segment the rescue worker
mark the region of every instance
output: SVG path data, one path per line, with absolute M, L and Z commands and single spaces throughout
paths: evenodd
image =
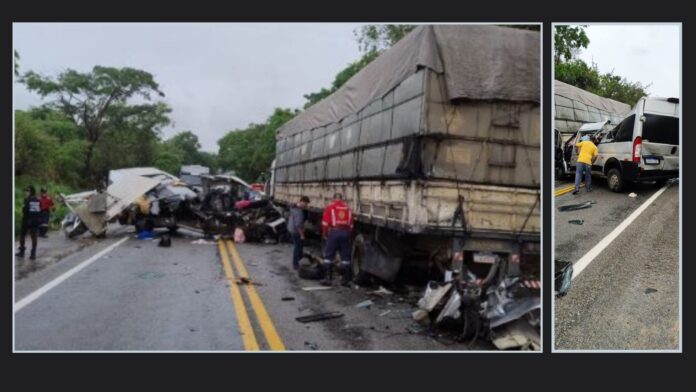
M 20 235 L 20 247 L 16 256 L 21 257 L 25 257 L 25 238 L 28 232 L 31 237 L 32 245 L 30 259 L 34 260 L 36 256 L 37 236 L 38 227 L 41 223 L 40 206 L 40 201 L 36 196 L 35 188 L 29 185 L 26 189 L 26 199 L 25 197 L 22 213 L 22 219 Z
M 573 193 L 574 195 L 578 194 L 581 180 L 583 175 L 583 170 L 585 173 L 585 184 L 587 192 L 591 192 L 591 167 L 598 157 L 598 150 L 595 144 L 590 139 L 589 134 L 582 137 L 580 142 L 575 146 L 578 156 L 576 164 L 575 187 Z
M 40 200 L 41 218 L 41 223 L 39 227 L 39 236 L 43 237 L 43 238 L 47 237 L 47 233 L 49 225 L 51 211 L 53 210 L 54 204 L 52 198 L 48 194 L 46 188 L 41 188 Z
M 343 200 L 343 196 L 339 193 L 335 193 L 332 203 L 325 208 L 322 219 L 322 237 L 327 240 L 324 255 L 324 260 L 323 264 L 325 276 L 321 283 L 323 285 L 328 286 L 332 285 L 333 278 L 332 274 L 333 268 L 333 261 L 337 252 L 340 254 L 340 262 L 339 269 L 343 277 L 341 284 L 348 287 L 352 279 L 351 260 L 351 233 L 353 226 L 353 213 Z
M 299 262 L 303 255 L 303 246 L 305 239 L 305 230 L 304 226 L 306 219 L 306 209 L 310 202 L 309 198 L 306 196 L 301 196 L 298 203 L 297 203 L 290 208 L 289 216 L 287 225 L 288 231 L 292 237 L 294 247 L 293 250 L 293 268 L 297 270 L 299 267 Z

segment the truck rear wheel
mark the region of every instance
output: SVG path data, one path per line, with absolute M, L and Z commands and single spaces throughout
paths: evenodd
M 364 257 L 366 250 L 366 246 L 364 238 L 362 234 L 358 234 L 353 241 L 351 259 L 351 265 L 353 276 L 353 282 L 359 285 L 364 285 L 369 284 L 372 276 L 361 268 Z
M 620 170 L 616 168 L 613 168 L 608 171 L 607 176 L 607 182 L 609 189 L 615 192 L 621 192 L 624 187 L 624 181 L 621 174 Z

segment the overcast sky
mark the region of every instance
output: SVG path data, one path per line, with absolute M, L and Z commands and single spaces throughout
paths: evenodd
M 217 152 L 217 140 L 230 130 L 244 127 L 251 122 L 263 122 L 275 107 L 301 108 L 305 101 L 302 95 L 329 86 L 337 72 L 361 56 L 353 32 L 358 24 L 96 24 L 37 23 L 33 24 L 13 24 L 13 45 L 20 55 L 20 73 L 29 70 L 53 76 L 67 68 L 88 72 L 94 65 L 138 68 L 152 73 L 166 95 L 165 100 L 172 108 L 173 126 L 164 130 L 165 137 L 182 130 L 192 130 L 198 135 L 204 149 Z M 22 85 L 15 84 L 14 103 L 16 110 L 42 104 L 38 96 L 25 90 Z
M 615 74 L 622 76 L 633 82 L 638 81 L 645 85 L 651 84 L 647 91 L 653 96 L 670 97 L 680 97 L 680 26 L 673 24 L 668 25 L 648 24 L 623 24 L 619 25 L 588 25 L 586 33 L 590 41 L 588 48 L 583 50 L 578 57 L 588 63 L 595 62 L 602 73 L 614 70 Z

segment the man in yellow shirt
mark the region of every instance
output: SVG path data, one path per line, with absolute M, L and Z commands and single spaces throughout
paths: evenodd
M 587 192 L 591 192 L 591 165 L 596 161 L 598 154 L 598 150 L 594 143 L 590 139 L 589 135 L 584 135 L 581 140 L 575 147 L 578 154 L 578 158 L 576 164 L 575 187 L 573 194 L 578 194 L 580 182 L 584 171 L 585 173 L 585 183 Z

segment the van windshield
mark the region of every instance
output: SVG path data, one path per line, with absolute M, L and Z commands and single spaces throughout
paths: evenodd
M 643 125 L 642 138 L 644 142 L 677 145 L 679 144 L 679 118 L 645 113 L 645 121 Z

